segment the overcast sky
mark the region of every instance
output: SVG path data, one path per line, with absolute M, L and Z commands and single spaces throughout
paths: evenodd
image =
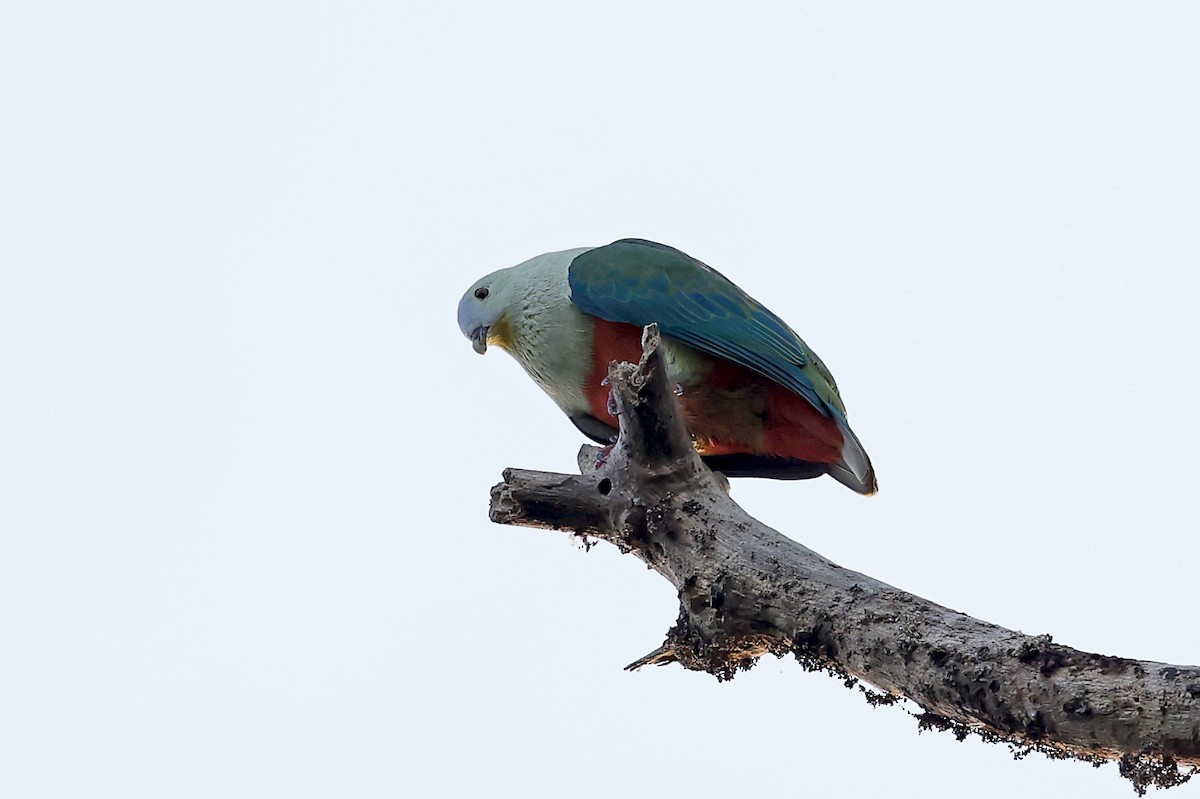
M 975 616 L 1091 651 L 1179 663 L 1200 662 L 1196 619 L 1200 242 L 1200 5 L 1193 3 L 478 2 L 110 4 L 4 1 L 0 22 L 0 795 L 15 797 L 505 796 L 918 795 L 1131 797 L 1116 768 L 1012 758 L 1001 748 L 926 732 L 900 708 L 874 709 L 834 680 L 771 657 L 728 685 L 674 666 L 627 674 L 621 667 L 658 646 L 678 610 L 668 583 L 607 546 L 585 553 L 564 535 L 488 523 L 487 492 L 505 466 L 570 471 L 581 436 L 504 353 L 477 357 L 454 323 L 457 298 L 478 276 L 543 252 L 637 236 L 670 243 L 715 266 L 786 319 L 830 365 L 879 476 L 880 495 L 865 500 L 832 481 L 735 481 L 734 497 L 755 516 L 839 563 Z

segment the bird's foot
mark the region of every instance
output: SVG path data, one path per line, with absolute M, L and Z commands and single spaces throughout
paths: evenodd
M 612 452 L 615 444 L 610 444 L 605 446 L 597 448 L 595 454 L 594 470 L 598 470 L 606 463 Z
M 607 400 L 607 411 L 610 416 L 617 417 L 619 414 L 619 409 L 617 401 L 616 390 L 615 386 L 610 388 Z M 612 380 L 606 375 L 601 382 L 601 386 L 611 386 Z

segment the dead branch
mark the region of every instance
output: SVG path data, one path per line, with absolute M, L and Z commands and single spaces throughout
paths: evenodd
M 724 484 L 699 459 L 683 426 L 658 348 L 660 338 L 654 325 L 647 327 L 641 364 L 614 364 L 610 376 L 619 413 L 620 436 L 611 453 L 600 459 L 595 448 L 585 447 L 580 456 L 581 476 L 508 469 L 491 494 L 491 517 L 494 522 L 559 529 L 607 541 L 638 557 L 677 587 L 681 613 L 662 646 L 629 667 L 675 662 L 728 680 L 765 653 L 793 654 L 805 668 L 827 671 L 852 686 L 860 680 L 875 687 L 865 695 L 875 703 L 890 703 L 901 697 L 920 705 L 920 727 L 951 730 L 960 737 L 973 733 L 1012 744 L 1019 755 L 1035 749 L 1057 757 L 1117 761 L 1138 792 L 1183 783 L 1200 764 L 1200 669 L 1088 653 L 973 618 L 841 567 L 751 518 L 729 497 Z

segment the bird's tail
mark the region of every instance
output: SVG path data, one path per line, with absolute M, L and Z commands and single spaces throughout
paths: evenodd
M 874 470 L 869 457 L 855 434 L 850 428 L 844 417 L 835 413 L 839 429 L 843 437 L 843 444 L 840 461 L 830 465 L 828 473 L 839 482 L 860 494 L 869 495 L 876 493 L 878 488 Z

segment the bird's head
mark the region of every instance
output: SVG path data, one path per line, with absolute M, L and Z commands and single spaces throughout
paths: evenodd
M 512 347 L 512 329 L 509 320 L 510 309 L 516 300 L 514 283 L 511 268 L 497 271 L 478 280 L 465 292 L 459 303 L 457 316 L 460 330 L 470 340 L 476 353 L 485 354 L 488 344 L 494 344 L 507 348 Z

